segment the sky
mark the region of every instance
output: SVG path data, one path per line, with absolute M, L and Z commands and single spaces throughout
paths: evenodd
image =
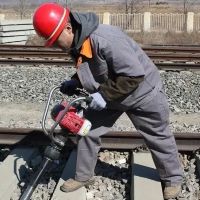
M 16 4 L 21 0 L 0 0 L 0 4 L 3 5 L 12 5 Z M 31 4 L 33 3 L 35 4 L 39 4 L 45 2 L 54 2 L 57 0 L 48 0 L 50 1 L 42 0 L 24 0 Z M 75 2 L 79 2 L 77 1 L 84 3 L 82 2 L 86 3 L 87 0 L 60 0 L 60 2 L 64 2 L 68 1 L 68 2 L 72 1 Z M 182 2 L 185 0 L 158 0 L 161 2 Z M 125 2 L 125 0 L 109 0 L 109 2 L 116 2 L 118 1 Z M 193 1 L 200 3 L 200 0 L 186 0 L 189 2 L 195 2 Z M 150 0 L 151 3 L 159 1 L 157 0 Z M 99 0 L 93 0 L 94 1 L 98 2 Z M 107 1 L 108 3 L 108 0 L 101 0 L 102 1 Z M 88 0 L 88 1 L 92 1 L 92 0 Z M 149 2 L 148 0 L 147 2 Z

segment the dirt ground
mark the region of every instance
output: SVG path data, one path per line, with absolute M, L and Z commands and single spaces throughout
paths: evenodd
M 41 124 L 40 124 L 45 106 L 44 104 L 28 103 L 19 104 L 9 103 L 1 103 L 0 106 L 0 127 L 21 127 L 28 128 L 26 127 L 37 128 L 41 128 Z M 199 127 L 200 127 L 200 113 L 182 114 L 176 114 L 170 113 L 170 122 L 180 125 L 180 126 L 186 124 L 187 126 L 190 125 L 195 125 Z M 117 120 L 116 124 L 123 124 L 124 127 L 132 127 L 132 124 L 125 114 L 124 114 Z

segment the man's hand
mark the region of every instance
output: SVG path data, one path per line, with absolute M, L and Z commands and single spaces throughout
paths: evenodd
M 64 93 L 62 94 L 68 94 L 66 95 L 71 96 L 75 94 L 76 94 L 76 89 L 77 89 L 79 85 L 79 81 L 75 79 L 70 79 L 72 80 L 67 80 L 61 83 L 60 92 Z
M 91 94 L 92 99 L 93 97 L 92 101 L 89 106 L 91 109 L 97 110 L 99 111 L 105 108 L 106 107 L 106 103 L 105 101 L 99 92 L 98 92 Z

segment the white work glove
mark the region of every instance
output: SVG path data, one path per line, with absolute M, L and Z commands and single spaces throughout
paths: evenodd
M 90 104 L 89 105 L 90 108 L 96 110 L 100 111 L 101 110 L 105 108 L 106 107 L 106 103 L 102 96 L 99 92 L 97 92 L 92 94 L 91 95 L 92 99 L 93 98 Z

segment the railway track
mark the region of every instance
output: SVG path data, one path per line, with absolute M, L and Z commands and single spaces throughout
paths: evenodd
M 46 48 L 39 46 L 35 46 L 13 45 L 0 45 L 0 64 L 40 64 L 57 65 L 61 65 L 72 64 L 72 61 L 68 54 L 63 52 L 59 49 L 53 48 Z M 190 69 L 195 70 L 200 68 L 200 46 L 165 46 L 143 45 L 142 47 L 143 49 L 156 65 L 159 69 L 168 70 L 186 70 Z
M 118 182 L 121 188 L 119 193 L 117 188 L 114 193 L 121 197 L 123 196 L 120 193 L 126 193 L 126 200 L 137 200 L 146 199 L 147 195 L 143 193 L 144 188 L 150 191 L 152 187 L 158 192 L 148 195 L 148 200 L 156 200 L 154 199 L 162 200 L 163 198 L 161 184 L 150 154 L 151 153 L 142 153 L 137 154 L 131 151 L 127 153 L 129 154 L 130 161 L 126 161 L 127 163 L 127 168 L 120 168 L 120 166 L 115 165 L 115 166 L 107 164 L 109 169 L 112 173 L 118 170 L 118 177 L 121 177 L 119 171 L 123 171 L 123 175 L 125 172 L 127 177 L 123 177 L 123 181 L 127 184 L 120 184 L 121 181 L 116 177 L 112 177 L 111 184 L 108 184 L 108 190 L 102 187 L 103 185 L 106 186 L 106 181 L 108 182 L 109 173 L 107 176 L 102 176 L 98 172 L 95 177 L 95 182 L 94 184 L 98 185 L 100 179 L 101 185 L 99 194 L 105 192 L 104 197 L 106 193 L 108 198 L 109 195 L 111 200 L 115 198 L 112 195 L 112 191 L 115 188 L 111 186 L 112 182 Z M 29 173 L 28 176 L 30 176 L 29 181 L 25 181 L 21 178 L 28 172 L 23 172 L 18 176 L 16 176 L 22 167 L 26 165 L 33 159 L 35 159 L 34 155 L 37 150 L 34 148 L 16 148 L 10 153 L 0 166 L 0 176 L 5 180 L 3 184 L 0 185 L 0 199 L 9 199 L 18 200 L 24 199 L 24 190 L 29 182 L 33 177 L 33 173 Z M 60 190 L 60 186 L 63 184 L 64 180 L 66 180 L 73 177 L 75 173 L 76 159 L 76 151 L 72 150 L 69 155 L 60 171 L 60 174 L 56 184 L 53 191 L 50 192 L 50 195 L 39 189 L 43 184 L 45 188 L 45 179 L 41 179 L 35 189 L 32 195 L 32 200 L 37 199 L 45 200 L 49 199 L 54 200 L 61 200 L 65 199 L 70 200 L 74 199 L 79 200 L 89 200 L 93 191 L 97 191 L 92 187 L 86 189 L 83 187 L 76 191 L 68 193 L 64 193 Z M 20 190 L 17 185 L 19 185 L 24 181 L 24 186 L 22 186 Z M 143 177 L 138 176 L 138 170 L 143 173 Z M 118 163 L 125 163 L 124 158 L 122 158 Z M 17 163 L 15 167 L 15 171 L 12 170 L 14 163 Z M 49 175 L 44 173 L 46 180 Z M 130 188 L 125 192 L 125 187 Z M 128 171 L 128 167 L 133 169 Z M 41 193 L 38 199 L 38 193 Z M 97 167 L 101 166 L 97 163 Z M 151 176 L 147 175 L 151 172 Z M 12 184 L 12 188 L 8 187 Z M 105 154 L 109 153 L 107 150 Z M 143 161 L 145 157 L 146 162 Z M 106 180 L 104 184 L 103 180 Z
M 25 171 L 23 175 L 23 170 L 31 160 L 38 160 L 34 156 L 38 149 L 50 142 L 41 129 L 15 129 L 0 128 L 0 145 L 3 147 L 8 147 L 12 149 L 9 155 L 0 164 L 0 174 L 1 180 L 4 180 L 4 184 L 0 184 L 0 199 L 11 199 L 15 200 L 19 199 L 30 180 L 28 181 L 22 181 L 21 177 L 27 173 L 29 177 L 33 177 Z M 130 174 L 125 175 L 130 178 L 130 183 L 126 177 L 123 181 L 125 182 L 124 188 L 129 188 L 128 192 L 129 194 L 126 200 L 139 200 L 144 199 L 153 200 L 157 199 L 159 200 L 163 199 L 162 194 L 162 188 L 150 155 L 149 153 L 137 153 L 133 152 L 133 149 L 144 145 L 144 141 L 140 134 L 136 132 L 111 132 L 102 137 L 102 147 L 108 151 L 128 151 L 131 159 L 127 161 L 130 168 Z M 18 59 L 17 63 L 21 63 L 28 64 L 32 63 L 55 64 L 56 62 L 52 61 L 57 59 L 57 63 L 58 64 L 65 64 L 73 61 L 67 59 L 66 55 L 54 49 L 46 49 L 39 47 L 28 47 L 30 51 L 22 46 L 17 49 L 14 45 L 12 52 L 6 50 L 7 46 L 1 51 L 2 46 L 0 46 L 0 64 L 2 59 L 5 59 L 5 63 L 12 63 L 16 64 L 15 59 Z M 173 70 L 188 69 L 199 69 L 198 50 L 200 53 L 200 47 L 196 47 L 196 52 L 193 50 L 189 51 L 188 47 L 182 48 L 182 52 L 175 49 L 177 47 L 169 47 L 169 45 L 165 51 L 163 46 L 152 49 L 146 49 L 150 57 L 159 62 L 160 68 Z M 63 181 L 72 176 L 75 168 L 76 152 L 72 151 L 69 156 L 66 163 L 60 171 L 59 179 L 57 180 L 54 188 L 49 196 L 42 193 L 40 199 L 34 196 L 33 200 L 37 199 L 50 200 L 72 199 L 81 200 L 86 200 L 94 199 L 94 196 L 91 196 L 94 192 L 90 189 L 85 190 L 84 188 L 71 194 L 62 193 L 59 188 Z M 179 151 L 182 153 L 187 152 L 193 152 L 200 148 L 200 138 L 199 133 L 194 133 L 174 133 Z M 112 173 L 115 169 L 124 173 L 124 169 L 123 165 L 115 166 L 108 164 L 106 168 L 111 167 L 111 172 L 107 170 L 106 174 Z M 109 190 L 107 189 L 111 186 L 106 185 L 104 190 L 100 191 L 102 196 L 111 195 L 113 188 Z M 109 181 L 100 175 L 100 182 L 96 181 L 93 190 L 97 184 L 99 188 L 103 188 L 104 181 Z M 71 148 L 77 143 L 74 135 L 69 136 L 70 141 L 67 145 Z M 119 172 L 114 180 L 116 185 L 117 177 L 120 177 L 120 182 L 123 182 Z M 45 186 L 41 186 L 36 189 L 36 193 L 41 193 L 41 188 Z M 13 194 L 15 194 L 17 189 L 20 193 L 16 195 L 17 197 L 13 198 Z M 125 193 L 125 189 L 121 188 L 121 193 Z M 115 195 L 110 199 L 118 199 Z M 118 162 L 124 163 L 124 158 Z M 49 188 L 50 183 L 47 183 L 47 188 Z M 157 191 L 155 192 L 143 192 L 146 191 Z M 179 58 L 175 55 L 179 53 Z M 105 163 L 102 168 L 105 169 Z M 43 184 L 44 180 L 39 183 Z M 200 163 L 198 159 L 196 162 Z M 112 181 L 110 177 L 109 182 Z
M 137 153 L 133 151 L 134 148 L 142 146 L 144 142 L 140 135 L 135 132 L 111 132 L 102 138 L 102 147 L 107 151 L 101 152 L 99 164 L 98 162 L 97 167 L 103 162 L 102 170 L 105 168 L 105 163 L 108 162 L 106 166 L 108 169 L 107 173 L 105 177 L 97 171 L 95 178 L 95 185 L 99 185 L 98 180 L 107 187 L 99 191 L 112 196 L 106 184 L 101 180 L 106 180 L 105 183 L 109 177 L 109 173 L 113 172 L 119 173 L 110 179 L 111 183 L 113 178 L 116 183 L 118 175 L 120 178 L 120 182 L 124 181 L 125 184 L 119 187 L 125 187 L 129 188 L 125 198 L 128 200 L 139 200 L 143 199 L 154 200 L 156 199 L 163 200 L 162 189 L 158 174 L 155 168 L 154 163 L 149 152 L 139 152 Z M 49 142 L 40 129 L 15 129 L 0 128 L 0 144 L 7 145 L 12 145 L 14 148 L 0 165 L 0 175 L 5 183 L 0 185 L 0 199 L 5 199 L 22 200 L 25 195 L 24 194 L 25 189 L 29 183 L 33 178 L 33 173 L 31 173 L 21 171 L 19 176 L 19 171 L 26 165 L 32 161 L 37 160 L 38 145 L 44 145 Z M 70 193 L 64 193 L 60 191 L 60 187 L 66 179 L 73 177 L 75 172 L 76 158 L 76 151 L 72 150 L 69 154 L 63 166 L 60 170 L 60 174 L 54 189 L 51 192 L 50 197 L 44 198 L 45 194 L 41 194 L 42 198 L 36 198 L 39 199 L 60 200 L 64 199 L 89 200 L 88 196 L 93 195 L 93 190 L 96 191 L 95 186 L 86 189 L 82 188 L 77 191 Z M 191 152 L 199 148 L 200 144 L 200 137 L 198 133 L 174 133 L 179 151 L 184 151 Z M 129 158 L 128 160 L 126 156 L 120 158 L 119 155 L 124 155 L 121 153 L 118 154 L 119 160 L 117 165 L 114 164 L 112 159 L 108 158 L 109 155 L 115 154 L 117 151 L 128 152 Z M 43 179 L 37 183 L 40 185 L 35 189 L 36 191 L 33 195 L 33 200 L 37 194 L 41 192 L 40 189 L 41 188 L 40 184 L 45 184 Z M 120 171 L 126 172 L 126 177 L 124 177 L 122 181 L 120 175 Z M 75 136 L 70 135 L 70 140 L 75 144 Z M 30 177 L 26 181 L 22 178 L 27 173 Z M 15 194 L 18 189 L 17 197 L 13 198 L 13 194 Z M 120 190 L 125 195 L 125 188 Z M 43 176 L 49 176 L 50 176 L 49 172 L 45 175 L 45 171 Z M 23 183 L 20 190 L 17 185 L 21 185 Z M 144 189 L 150 192 L 144 193 Z M 38 168 L 39 163 L 35 166 Z M 198 158 L 196 162 L 200 162 Z M 127 165 L 127 169 L 123 167 Z M 9 188 L 11 184 L 13 188 Z M 108 154 L 109 150 L 112 152 Z M 156 191 L 156 193 L 149 191 Z M 114 197 L 110 199 L 115 199 Z
M 49 142 L 47 138 L 44 134 L 42 130 L 43 129 L 25 129 L 15 128 L 11 129 L 7 128 L 0 128 L 0 144 L 5 145 L 23 144 L 34 145 L 43 145 L 48 143 Z M 144 144 L 144 141 L 142 137 L 139 133 L 135 132 L 110 132 L 102 137 L 102 146 L 103 148 L 112 149 L 133 149 Z M 199 148 L 200 146 L 200 134 L 191 132 L 192 133 L 185 133 L 175 132 L 174 134 L 175 136 L 179 151 L 192 151 Z M 70 135 L 69 137 L 72 142 L 76 144 L 76 138 L 74 135 Z M 61 129 L 56 133 L 62 133 Z

